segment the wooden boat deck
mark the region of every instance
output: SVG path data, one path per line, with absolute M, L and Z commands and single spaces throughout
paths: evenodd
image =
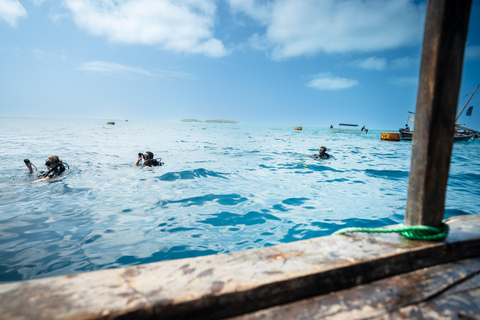
M 449 319 L 480 319 L 480 258 L 478 257 L 426 268 L 381 280 L 368 284 L 280 306 L 275 307 L 233 318 L 230 320 L 289 319 Z
M 63 319 L 68 320 L 101 319 L 222 319 L 241 316 L 245 319 L 280 318 L 291 319 L 333 317 L 344 318 L 399 317 L 407 313 L 428 312 L 448 315 L 460 311 L 469 316 L 478 310 L 480 257 L 480 215 L 468 215 L 449 219 L 450 233 L 445 242 L 430 242 L 409 240 L 397 234 L 375 234 L 361 233 L 322 237 L 254 250 L 147 264 L 138 266 L 4 284 L 0 286 L 0 313 L 4 319 Z M 456 298 L 445 304 L 449 296 Z

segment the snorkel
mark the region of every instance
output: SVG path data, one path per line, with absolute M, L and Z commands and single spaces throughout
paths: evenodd
M 24 162 L 28 168 L 30 164 L 32 166 L 34 167 L 37 172 L 38 170 L 37 168 L 33 163 L 32 164 L 28 158 L 26 159 L 24 159 Z M 32 173 L 31 171 L 30 173 Z

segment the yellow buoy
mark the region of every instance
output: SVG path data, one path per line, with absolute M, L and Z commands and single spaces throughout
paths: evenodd
M 390 132 L 382 132 L 381 135 L 381 140 L 399 141 L 400 141 L 400 133 Z
M 295 130 L 302 130 L 302 127 L 295 127 Z

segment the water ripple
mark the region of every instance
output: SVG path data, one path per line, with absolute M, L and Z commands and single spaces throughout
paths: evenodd
M 166 181 L 185 180 L 198 178 L 205 177 L 203 178 L 210 177 L 215 177 L 224 179 L 228 179 L 224 173 L 219 173 L 201 168 L 200 169 L 196 169 L 192 170 L 177 172 L 170 172 L 162 175 L 156 179 Z
M 330 234 L 343 227 L 375 227 L 402 223 L 404 218 L 410 166 L 411 142 L 381 142 L 380 131 L 372 130 L 367 135 L 335 134 L 323 128 L 305 128 L 299 133 L 291 127 L 277 127 L 178 123 L 166 124 L 118 121 L 115 126 L 106 126 L 105 121 L 87 120 L 21 119 L 0 119 L 0 223 L 0 283 L 142 264 L 151 262 L 258 248 Z M 477 169 L 480 164 L 480 143 L 454 144 L 448 184 L 445 217 L 480 212 L 480 176 Z M 28 174 L 22 159 L 29 158 L 41 170 L 46 157 L 56 153 L 71 166 L 66 175 L 48 182 L 30 183 L 36 178 Z M 164 167 L 147 168 L 134 167 L 138 152 L 151 151 L 164 162 Z M 331 159 L 316 160 L 309 157 L 322 145 L 327 146 Z
M 217 195 L 213 194 L 209 194 L 203 196 L 193 197 L 177 200 L 163 200 L 158 202 L 157 205 L 162 206 L 168 206 L 169 204 L 173 204 L 178 203 L 185 207 L 192 206 L 202 206 L 209 202 L 216 202 L 221 205 L 228 206 L 233 206 L 237 205 L 242 202 L 247 201 L 247 198 L 241 196 L 237 194 Z

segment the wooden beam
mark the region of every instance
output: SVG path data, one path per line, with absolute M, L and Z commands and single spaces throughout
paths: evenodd
M 436 265 L 480 256 L 480 215 L 467 215 L 446 220 L 452 230 L 445 242 L 428 242 L 408 240 L 397 234 L 361 234 L 328 236 L 246 251 L 159 262 L 125 268 L 111 269 L 79 274 L 0 284 L 0 318 L 20 320 L 83 320 L 132 319 L 139 320 L 162 319 L 220 319 L 239 315 L 349 288 L 388 277 Z M 406 284 L 406 291 L 412 292 L 411 284 Z M 421 276 L 417 282 L 420 287 Z M 405 298 L 399 292 L 399 298 Z M 364 296 L 366 302 L 370 296 Z
M 439 227 L 443 218 L 444 212 L 446 191 L 453 140 L 455 119 L 462 69 L 471 5 L 472 0 L 429 0 L 427 6 L 427 13 L 422 51 L 414 133 L 412 144 L 412 154 L 405 222 L 406 225 L 425 225 Z
M 478 319 L 480 312 L 480 274 L 480 257 L 429 267 L 344 290 L 262 310 L 233 318 L 228 320 L 257 320 L 312 319 L 388 319 Z M 457 316 L 464 314 L 464 318 Z

